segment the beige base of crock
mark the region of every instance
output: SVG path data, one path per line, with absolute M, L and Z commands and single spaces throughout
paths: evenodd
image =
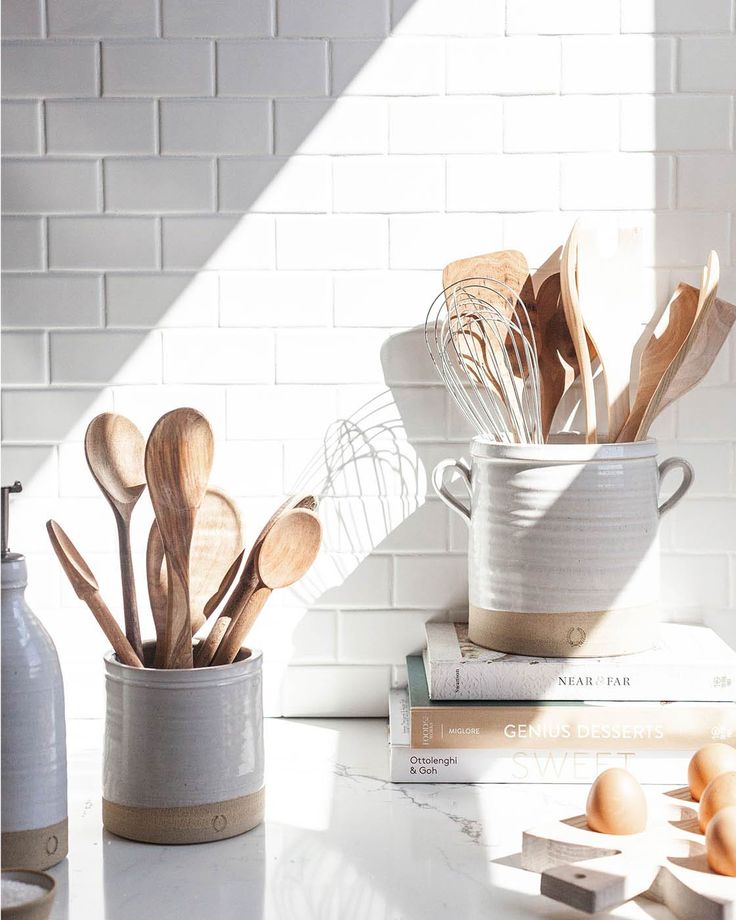
M 476 644 L 490 649 L 528 656 L 551 657 L 596 657 L 631 654 L 649 649 L 655 643 L 658 618 L 658 609 L 652 606 L 606 611 L 566 613 L 525 613 L 496 611 L 477 607 L 471 604 L 469 611 L 469 639 Z
M 53 825 L 38 829 L 2 832 L 1 838 L 2 854 L 2 868 L 24 868 L 38 870 L 45 870 L 61 862 L 68 855 L 68 819 Z
M 216 803 L 193 806 L 165 808 L 125 806 L 103 799 L 103 826 L 115 835 L 140 842 L 159 844 L 189 844 L 215 841 L 237 836 L 251 830 L 264 820 L 265 787 L 247 796 Z

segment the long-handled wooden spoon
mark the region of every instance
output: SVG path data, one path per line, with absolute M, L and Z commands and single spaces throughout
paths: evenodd
M 231 622 L 212 661 L 213 665 L 228 664 L 234 660 L 254 622 L 273 590 L 290 586 L 300 579 L 312 565 L 319 551 L 321 540 L 321 525 L 316 513 L 299 508 L 284 513 L 273 525 L 258 549 L 256 559 L 257 585 L 246 606 L 238 618 Z
M 659 336 L 653 334 L 641 355 L 640 362 L 639 380 L 634 401 L 628 418 L 617 439 L 621 443 L 635 440 L 645 412 L 665 372 L 677 353 L 687 336 L 695 319 L 699 298 L 699 291 L 690 285 L 679 283 L 667 307 L 667 326 Z
M 288 498 L 279 506 L 261 530 L 250 551 L 239 579 L 226 603 L 219 614 L 206 638 L 198 645 L 194 659 L 195 667 L 204 667 L 210 664 L 231 621 L 239 616 L 258 584 L 256 562 L 258 550 L 273 526 L 284 514 L 293 509 L 302 508 L 313 511 L 318 507 L 316 497 L 310 494 L 299 493 Z
M 147 442 L 145 456 L 146 477 L 157 522 L 164 549 L 167 567 L 167 605 L 164 668 L 189 668 L 193 666 L 189 566 L 191 545 L 197 512 L 205 494 L 213 460 L 214 444 L 211 428 L 202 414 L 191 408 L 180 408 L 167 413 L 156 423 Z
M 578 223 L 576 221 L 563 248 L 560 263 L 560 277 L 561 297 L 565 316 L 577 358 L 581 380 L 585 430 L 584 435 L 586 443 L 597 443 L 597 429 L 595 399 L 591 358 L 585 326 L 581 312 L 577 287 Z
M 209 488 L 196 514 L 190 553 L 190 599 L 191 629 L 194 634 L 206 621 L 208 604 L 216 605 L 230 586 L 237 572 L 237 567 L 233 570 L 233 560 L 242 555 L 242 528 L 240 514 L 235 502 L 221 490 Z M 157 628 L 157 666 L 161 667 L 164 647 L 163 632 L 159 634 L 159 624 L 164 630 L 168 579 L 163 545 L 157 524 L 154 520 L 148 539 L 146 560 L 152 611 L 155 605 L 154 622 Z M 229 573 L 230 581 L 224 580 Z
M 712 365 L 736 320 L 736 305 L 718 299 L 713 289 L 698 313 L 687 337 L 661 379 L 640 422 L 635 439 L 642 440 L 646 438 L 652 422 L 663 409 L 692 389 L 705 375 Z
M 46 525 L 52 546 L 66 575 L 78 597 L 86 603 L 98 622 L 120 661 L 127 665 L 138 668 L 143 668 L 142 661 L 136 653 L 99 593 L 99 586 L 90 568 L 59 524 L 50 519 Z
M 123 416 L 111 413 L 104 413 L 91 420 L 85 435 L 85 454 L 90 471 L 113 511 L 117 526 L 126 636 L 141 661 L 143 654 L 131 553 L 130 530 L 131 517 L 135 506 L 146 486 L 144 466 L 145 441 L 142 434 L 132 422 Z

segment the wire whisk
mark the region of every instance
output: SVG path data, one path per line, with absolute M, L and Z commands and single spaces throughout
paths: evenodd
M 442 292 L 431 305 L 425 324 L 425 337 L 431 358 L 448 390 L 466 418 L 480 435 L 498 443 L 543 443 L 539 369 L 536 345 L 530 315 L 522 300 L 511 288 L 496 279 L 472 278 L 457 282 Z

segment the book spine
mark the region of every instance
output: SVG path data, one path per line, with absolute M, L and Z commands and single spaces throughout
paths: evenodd
M 392 782 L 411 783 L 489 783 L 564 784 L 591 783 L 602 771 L 611 767 L 620 767 L 628 770 L 641 783 L 670 784 L 680 786 L 684 783 L 690 754 L 686 752 L 664 751 L 654 753 L 630 751 L 616 753 L 597 751 L 563 750 L 552 751 L 508 750 L 429 749 L 419 751 L 403 745 L 390 745 L 390 778 Z
M 703 744 L 715 741 L 725 741 L 736 745 L 736 707 L 722 704 L 639 706 L 632 704 L 601 706 L 592 705 L 572 706 L 440 706 L 411 708 L 410 744 L 414 748 L 461 748 L 516 749 L 520 747 L 530 750 L 565 748 L 608 751 L 665 749 L 693 751 Z
M 555 664 L 540 662 L 534 665 L 469 661 L 459 665 L 438 662 L 430 663 L 425 656 L 425 663 L 431 671 L 431 696 L 433 700 L 530 700 L 575 701 L 589 699 L 604 701 L 646 701 L 677 700 L 683 697 L 683 669 L 660 665 L 637 668 L 620 665 L 601 668 L 600 663 L 594 665 L 578 664 L 564 669 Z M 694 664 L 687 669 L 687 699 L 694 702 L 733 702 L 736 674 L 732 666 L 716 668 Z

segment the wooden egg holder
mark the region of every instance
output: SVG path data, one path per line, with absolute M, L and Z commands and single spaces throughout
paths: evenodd
M 698 803 L 693 800 L 687 787 L 663 792 L 646 791 L 649 816 L 646 831 L 633 835 L 605 835 L 588 829 L 585 814 L 548 823 L 524 832 L 521 859 L 522 868 L 541 873 L 541 894 L 588 913 L 612 909 L 640 895 L 663 904 L 682 920 L 736 920 L 736 879 L 716 874 L 709 868 L 705 853 L 704 835 L 700 832 L 697 816 Z

